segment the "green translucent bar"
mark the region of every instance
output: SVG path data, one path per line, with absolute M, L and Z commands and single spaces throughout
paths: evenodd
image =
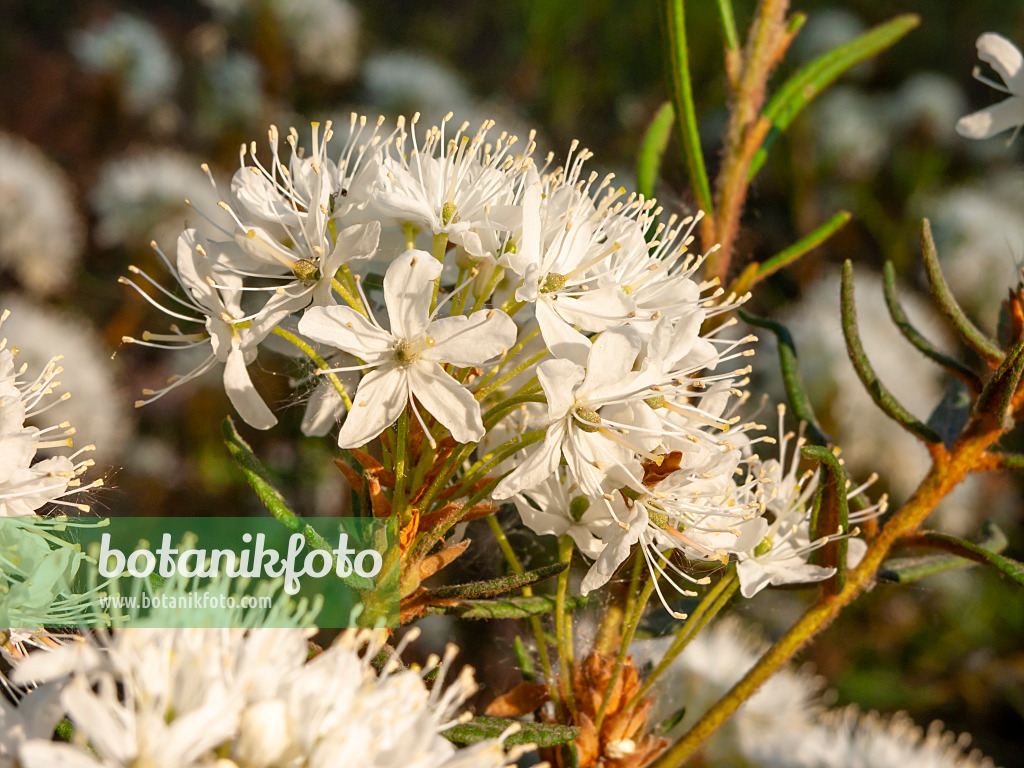
M 387 555 L 397 542 L 395 520 L 364 518 L 310 518 L 302 521 L 302 533 L 287 529 L 273 518 L 200 518 L 174 517 L 60 518 L 0 518 L 0 627 L 18 628 L 157 627 L 295 627 L 333 629 L 398 625 L 399 602 L 397 566 L 389 565 Z

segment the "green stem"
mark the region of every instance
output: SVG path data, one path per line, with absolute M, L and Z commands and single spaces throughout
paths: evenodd
M 565 568 L 558 576 L 556 607 L 556 631 L 558 646 L 560 668 L 566 692 L 567 702 L 570 711 L 575 711 L 571 672 L 572 660 L 571 623 L 570 625 L 571 612 L 566 612 L 566 600 L 568 596 L 569 568 Z M 559 538 L 559 561 L 567 564 L 571 563 L 574 546 L 574 542 L 570 536 L 565 535 Z
M 561 698 L 553 674 L 542 625 L 538 616 L 532 616 L 529 621 L 534 634 L 538 650 L 538 654 L 551 696 L 557 710 L 562 711 Z M 490 515 L 486 519 L 491 530 L 510 567 L 516 575 L 522 576 L 525 572 L 500 525 L 494 516 Z M 534 595 L 531 585 L 526 585 L 522 587 L 522 594 L 528 597 Z
M 661 661 L 651 673 L 643 685 L 626 706 L 626 710 L 634 708 L 650 689 L 661 674 L 663 674 L 689 643 L 727 604 L 739 586 L 734 566 L 732 572 L 718 581 L 713 588 L 706 593 L 704 597 L 682 626 L 675 639 Z
M 407 469 L 406 465 L 407 459 L 409 436 L 409 405 L 400 414 L 397 424 L 397 432 L 395 442 L 395 457 L 394 464 L 395 486 L 392 498 L 392 512 L 398 515 L 403 524 L 408 522 L 404 516 L 404 501 Z

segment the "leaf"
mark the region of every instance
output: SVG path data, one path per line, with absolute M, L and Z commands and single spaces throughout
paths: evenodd
M 560 573 L 568 568 L 568 563 L 556 563 L 519 575 L 514 574 L 496 579 L 458 585 L 446 586 L 431 590 L 429 594 L 430 599 L 466 599 L 484 597 L 506 593 L 524 586 L 536 583 L 547 579 Z
M 222 434 L 229 451 L 260 500 L 270 513 L 276 518 L 290 531 L 301 533 L 311 548 L 333 551 L 329 543 L 309 524 L 305 524 L 289 507 L 283 496 L 268 479 L 269 473 L 262 463 L 238 432 L 231 417 L 227 416 L 222 423 Z M 374 581 L 353 573 L 341 580 L 351 588 L 360 591 L 367 591 L 374 587 Z
M 709 216 L 713 215 L 711 188 L 704 163 L 693 98 L 686 33 L 684 0 L 663 0 L 665 42 L 667 51 L 666 61 L 671 89 L 678 143 L 683 152 L 690 182 L 699 207 Z
M 846 476 L 836 456 L 830 449 L 820 446 L 804 446 L 801 450 L 803 456 L 820 461 L 823 477 L 819 482 L 815 497 L 812 518 L 810 524 L 812 541 L 828 538 L 833 539 L 813 553 L 812 562 L 823 567 L 836 569 L 835 575 L 825 583 L 826 594 L 836 594 L 844 588 L 846 576 L 847 540 L 846 536 L 849 532 L 849 517 Z
M 1024 563 L 1004 556 L 993 550 L 1005 548 L 1006 538 L 994 523 L 988 522 L 983 530 L 983 539 L 981 543 L 974 543 L 951 535 L 934 532 L 926 532 L 904 538 L 899 542 L 903 545 L 913 547 L 922 547 L 939 549 L 949 553 L 959 559 L 964 559 L 993 567 L 1003 575 L 1020 585 L 1024 586 Z
M 557 601 L 555 596 L 535 595 L 533 596 L 522 596 L 498 600 L 471 600 L 448 606 L 431 606 L 431 612 L 454 614 L 465 619 L 516 619 L 525 618 L 555 611 Z M 580 596 L 566 599 L 565 604 L 566 611 L 587 605 L 589 598 Z
M 572 741 L 579 735 L 579 729 L 562 725 L 538 723 L 525 723 L 510 719 L 481 716 L 467 723 L 455 726 L 441 733 L 446 739 L 459 746 L 468 746 L 487 739 L 495 739 L 511 726 L 516 725 L 520 726 L 520 730 L 507 738 L 505 742 L 507 746 L 534 744 L 541 748 L 552 747 Z
M 982 333 L 965 314 L 953 296 L 941 270 L 929 220 L 922 219 L 921 245 L 926 274 L 932 294 L 940 310 L 953 327 L 959 337 L 993 367 L 999 364 L 1003 358 L 1003 353 L 996 344 Z
M 891 261 L 886 261 L 884 268 L 884 289 L 886 303 L 893 321 L 906 339 L 924 355 L 955 375 L 976 393 L 981 391 L 981 382 L 975 374 L 963 364 L 939 351 L 918 331 L 912 326 L 900 304 L 896 289 L 895 267 Z
M 824 89 L 850 68 L 892 46 L 920 23 L 920 18 L 913 14 L 904 14 L 873 28 L 847 43 L 818 57 L 790 77 L 774 95 L 763 110 L 762 115 L 770 121 L 772 126 L 762 146 L 755 154 L 748 173 L 748 180 L 753 179 L 765 162 L 769 148 L 774 141 L 791 123 L 796 116 Z
M 879 578 L 886 581 L 904 584 L 913 582 L 926 577 L 974 565 L 974 560 L 952 554 L 938 554 L 922 556 L 893 558 L 885 561 L 879 571 Z M 1001 553 L 1008 545 L 1006 534 L 990 519 L 983 524 L 980 536 L 974 546 L 993 553 Z
M 670 140 L 675 118 L 671 102 L 664 102 L 656 112 L 642 140 L 638 156 L 636 181 L 638 193 L 643 195 L 647 200 L 655 197 L 663 156 Z
M 875 403 L 885 414 L 922 440 L 933 443 L 943 442 L 935 431 L 915 417 L 901 405 L 879 380 L 866 356 L 858 332 L 853 280 L 853 270 L 851 260 L 846 260 L 843 267 L 841 300 L 842 324 L 848 355 L 861 382 Z
M 1001 430 L 1009 429 L 1012 425 L 1012 409 L 1014 396 L 1024 374 L 1024 339 L 1009 350 L 1007 355 L 979 397 L 975 409 L 980 427 Z
M 929 417 L 927 424 L 940 435 L 944 444 L 949 449 L 961 434 L 968 420 L 972 404 L 972 398 L 964 383 L 958 379 L 951 379 L 948 383 L 942 398 Z
M 795 345 L 788 329 L 780 323 L 748 314 L 742 310 L 737 310 L 740 319 L 752 326 L 768 329 L 777 336 L 778 349 L 785 391 L 789 402 L 796 416 L 807 425 L 807 436 L 810 442 L 822 445 L 831 444 L 831 439 L 820 427 L 812 408 L 800 375 Z

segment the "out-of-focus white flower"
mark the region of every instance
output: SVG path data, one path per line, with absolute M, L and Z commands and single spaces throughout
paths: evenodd
M 409 113 L 419 111 L 425 114 L 437 114 L 451 110 L 461 115 L 467 113 L 474 100 L 458 73 L 431 59 L 421 55 L 404 51 L 394 51 L 370 56 L 363 65 L 363 79 L 372 103 L 386 110 Z
M 862 716 L 855 707 L 826 711 L 822 701 L 823 680 L 805 671 L 782 668 L 737 709 L 736 713 L 707 741 L 701 751 L 710 765 L 749 765 L 764 768 L 892 768 L 897 765 L 930 768 L 992 768 L 992 762 L 978 753 L 964 754 L 970 737 L 944 733 L 941 723 L 932 723 L 926 734 L 903 713 L 886 720 L 873 713 Z M 769 645 L 731 616 L 701 631 L 655 682 L 650 692 L 654 703 L 648 721 L 664 722 L 685 707 L 685 715 L 667 734 L 674 737 L 683 734 L 755 664 Z M 629 649 L 637 666 L 657 665 L 674 638 L 635 641 Z
M 125 105 L 132 112 L 143 113 L 170 99 L 177 84 L 180 73 L 180 64 L 156 28 L 144 19 L 128 13 L 119 13 L 104 22 L 77 33 L 72 42 L 72 49 L 76 57 L 87 71 L 119 76 Z
M 978 56 L 998 73 L 1003 82 L 1000 84 L 981 75 L 979 69 L 975 68 L 974 76 L 979 80 L 1010 96 L 1001 102 L 963 117 L 956 123 L 956 129 L 963 137 L 974 139 L 986 139 L 1011 128 L 1015 129 L 1014 138 L 1024 122 L 1024 58 L 1018 48 L 1005 38 L 995 33 L 985 33 L 977 39 Z
M 843 176 L 852 179 L 865 179 L 874 175 L 889 151 L 889 128 L 878 120 L 879 109 L 874 98 L 851 87 L 836 87 L 830 89 L 817 102 L 813 109 L 816 119 L 813 137 L 824 162 Z
M 892 96 L 888 111 L 888 119 L 896 127 L 902 130 L 915 129 L 923 130 L 928 137 L 940 144 L 947 145 L 955 138 L 954 128 L 958 115 L 962 114 L 966 104 L 961 87 L 950 77 L 936 72 L 920 72 L 908 78 Z
M 339 446 L 345 448 L 361 447 L 395 422 L 413 397 L 460 442 L 478 441 L 485 433 L 478 402 L 461 383 L 443 370 L 444 363 L 464 368 L 482 364 L 500 355 L 515 343 L 516 324 L 501 310 L 489 310 L 435 320 L 431 308 L 435 280 L 441 275 L 441 264 L 427 252 L 410 250 L 394 261 L 384 277 L 384 291 L 391 327 L 386 332 L 370 314 L 367 318 L 347 306 L 313 307 L 299 320 L 299 331 L 319 343 L 330 345 L 366 361 L 360 368 L 375 368 L 361 380 L 353 399 L 353 405 L 339 433 Z
M 55 743 L 31 734 L 14 744 L 22 768 L 41 768 L 57 764 L 110 768 L 146 765 L 158 768 L 213 768 L 229 764 L 262 768 L 279 765 L 336 766 L 341 755 L 346 764 L 391 768 L 499 768 L 515 762 L 526 750 L 501 748 L 508 733 L 459 751 L 439 733 L 458 721 L 457 712 L 476 688 L 469 667 L 447 686 L 443 677 L 456 651 L 451 646 L 429 691 L 422 676 L 437 670 L 439 660 L 435 656 L 422 673 L 401 669 L 392 661 L 379 675 L 369 663 L 384 644 L 383 634 L 344 632 L 330 648 L 308 661 L 306 633 L 299 629 L 209 630 L 126 629 L 116 632 L 103 644 L 85 640 L 29 656 L 15 671 L 18 678 L 44 683 L 68 680 L 60 694 L 60 705 L 77 731 L 71 744 Z
M 231 226 L 231 220 L 217 205 L 219 197 L 201 168 L 201 162 L 177 150 L 157 149 L 151 151 L 139 152 L 107 162 L 101 169 L 99 178 L 90 195 L 90 203 L 98 218 L 95 232 L 97 244 L 103 247 L 148 245 L 153 239 L 165 249 L 170 249 L 180 233 L 187 217 L 197 218 L 195 211 L 190 209 L 187 200 L 222 226 Z
M 827 7 L 810 14 L 793 43 L 793 51 L 800 60 L 809 61 L 842 45 L 849 42 L 865 31 L 866 27 L 863 21 L 852 11 L 843 7 Z M 854 67 L 854 73 L 866 71 L 860 67 Z
M 264 108 L 263 75 L 259 62 L 249 53 L 230 51 L 204 60 L 203 79 L 206 88 L 198 94 L 198 128 L 205 135 L 216 137 L 233 128 L 247 128 L 257 120 Z
M 279 20 L 295 51 L 299 68 L 306 73 L 319 76 L 331 81 L 343 81 L 353 76 L 359 61 L 359 12 L 346 0 L 272 0 L 270 5 Z
M 1024 261 L 1024 179 L 1017 170 L 989 173 L 981 183 L 953 187 L 912 201 L 915 214 L 930 218 L 942 268 L 948 282 L 955 287 L 958 302 L 970 312 L 981 327 L 994 334 L 996 330 L 999 307 L 1020 277 L 1020 266 Z
M 83 242 L 83 223 L 74 205 L 72 189 L 63 172 L 31 144 L 4 134 L 0 134 L 0 209 L 0 266 L 14 273 L 26 288 L 34 293 L 48 294 L 61 289 L 71 282 Z

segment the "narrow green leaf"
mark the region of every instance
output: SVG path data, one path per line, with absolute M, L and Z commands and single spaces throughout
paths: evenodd
M 924 218 L 922 223 L 921 246 L 926 273 L 932 294 L 942 313 L 949 321 L 960 338 L 984 359 L 991 364 L 997 364 L 1003 360 L 1003 353 L 996 344 L 981 332 L 965 314 L 953 296 L 942 274 L 929 220 Z
M 786 395 L 796 417 L 807 424 L 806 434 L 810 442 L 825 446 L 833 441 L 820 427 L 814 413 L 800 375 L 796 349 L 790 332 L 780 323 L 751 315 L 739 309 L 738 316 L 747 324 L 769 330 L 777 337 L 780 362 Z
M 569 567 L 567 563 L 562 562 L 549 565 L 520 575 L 512 574 L 508 576 L 486 581 L 440 587 L 430 591 L 430 597 L 440 599 L 460 598 L 465 599 L 484 597 L 507 593 L 513 590 L 548 579 L 564 571 Z
M 684 0 L 661 0 L 663 15 L 663 31 L 667 52 L 666 61 L 671 89 L 678 143 L 683 152 L 690 182 L 699 207 L 709 216 L 713 215 L 711 188 L 705 167 L 695 111 L 687 47 Z
M 781 269 L 787 266 L 823 243 L 833 234 L 851 220 L 852 214 L 847 211 L 840 211 L 812 232 L 781 252 L 762 263 L 758 269 L 755 282 L 762 280 Z
M 994 453 L 999 458 L 1000 464 L 1003 468 L 1017 470 L 1024 470 L 1024 455 L 1020 454 L 1002 453 Z
M 821 464 L 822 476 L 818 484 L 810 528 L 813 542 L 827 537 L 831 540 L 812 554 L 814 564 L 837 569 L 834 577 L 826 582 L 826 588 L 832 595 L 840 592 L 845 587 L 848 541 L 846 536 L 849 532 L 849 511 L 847 493 L 846 475 L 834 453 L 828 448 L 821 446 L 804 446 L 801 450 L 803 456 L 816 460 Z
M 1012 415 L 1011 410 L 1014 396 L 1024 374 L 1024 339 L 1012 347 L 979 397 L 975 407 L 975 411 L 980 427 L 1003 430 L 1012 426 Z
M 1024 563 L 1004 556 L 982 546 L 951 535 L 934 532 L 927 532 L 909 538 L 903 542 L 908 545 L 935 548 L 969 560 L 996 568 L 1002 575 L 1006 576 L 1016 583 L 1024 586 Z
M 452 727 L 441 734 L 454 744 L 461 746 L 468 746 L 487 739 L 495 739 L 512 725 L 518 725 L 522 729 L 507 738 L 505 742 L 507 746 L 526 744 L 534 744 L 541 748 L 552 747 L 575 740 L 579 734 L 578 728 L 554 724 L 536 723 L 527 723 L 505 718 L 480 716 L 467 723 Z
M 222 434 L 229 451 L 260 500 L 270 513 L 290 531 L 302 534 L 306 541 L 312 548 L 333 551 L 331 545 L 311 526 L 304 523 L 289 507 L 283 496 L 269 480 L 269 473 L 249 445 L 238 432 L 230 416 L 222 421 Z M 374 581 L 354 573 L 342 580 L 349 586 L 359 591 L 365 591 L 374 588 Z
M 453 606 L 431 606 L 430 611 L 437 613 L 455 614 L 461 618 L 474 619 L 519 619 L 556 611 L 556 600 L 555 596 L 535 595 L 515 597 L 497 600 L 468 600 Z M 588 597 L 570 597 L 566 601 L 566 610 L 573 610 L 588 604 Z
M 981 391 L 981 383 L 978 377 L 965 365 L 939 351 L 918 331 L 913 327 L 899 302 L 897 293 L 895 267 L 891 261 L 886 261 L 883 269 L 885 299 L 892 319 L 905 338 L 924 355 L 955 375 L 976 393 Z
M 858 332 L 853 279 L 852 261 L 846 260 L 843 267 L 841 300 L 842 324 L 848 355 L 860 380 L 878 407 L 887 415 L 913 434 L 928 442 L 937 443 L 941 442 L 941 437 L 932 429 L 909 413 L 880 382 L 865 354 Z
M 732 0 L 716 0 L 724 42 L 728 51 L 738 51 L 740 47 L 740 42 L 737 30 Z
M 942 398 L 928 419 L 927 424 L 940 435 L 944 444 L 947 448 L 952 446 L 960 436 L 968 421 L 972 405 L 972 398 L 963 382 L 958 379 L 950 379 L 945 390 Z
M 930 576 L 974 565 L 976 561 L 951 554 L 937 554 L 924 556 L 894 558 L 884 561 L 879 571 L 879 578 L 891 582 L 905 584 Z M 996 554 L 1002 552 L 1008 545 L 1006 534 L 990 519 L 983 524 L 980 537 L 975 543 L 977 547 Z
M 682 721 L 686 714 L 687 708 L 683 707 L 668 717 L 653 730 L 656 735 L 663 735 L 668 733 Z
M 663 157 L 671 136 L 674 120 L 674 111 L 671 102 L 664 102 L 656 112 L 642 140 L 638 157 L 637 170 L 637 191 L 647 199 L 655 198 Z
M 905 14 L 875 27 L 847 43 L 818 57 L 790 77 L 774 95 L 765 107 L 762 114 L 771 122 L 772 126 L 762 146 L 755 154 L 748 175 L 748 180 L 753 178 L 764 164 L 771 144 L 790 125 L 793 120 L 814 98 L 846 71 L 861 62 L 878 54 L 893 45 L 921 22 L 917 15 Z
M 532 657 L 521 638 L 517 634 L 514 638 L 513 650 L 519 667 L 525 681 L 530 682 L 535 682 L 537 677 Z

